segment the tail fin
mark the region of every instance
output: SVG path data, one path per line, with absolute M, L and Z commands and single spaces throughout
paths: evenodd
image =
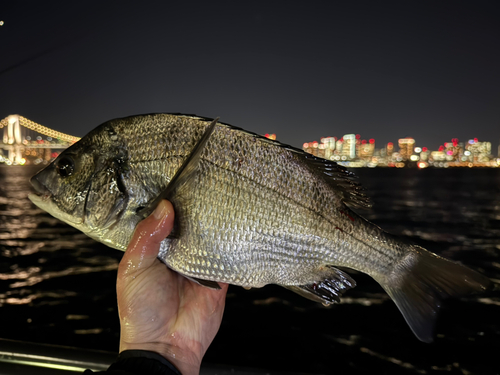
M 376 279 L 394 301 L 417 338 L 424 342 L 432 342 L 436 318 L 443 300 L 449 297 L 457 297 L 485 291 L 492 287 L 492 282 L 486 277 L 466 267 L 436 255 L 418 246 L 412 245 L 412 249 L 406 257 L 398 264 L 390 275 L 382 280 Z

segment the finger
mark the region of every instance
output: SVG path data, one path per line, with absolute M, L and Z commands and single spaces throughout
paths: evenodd
M 169 234 L 173 228 L 174 218 L 174 211 L 172 205 L 169 201 L 163 200 L 158 205 L 154 212 L 148 217 L 139 223 L 136 228 L 131 241 L 119 265 L 118 274 L 118 278 L 128 277 L 143 271 L 153 265 L 159 252 L 160 244 Z

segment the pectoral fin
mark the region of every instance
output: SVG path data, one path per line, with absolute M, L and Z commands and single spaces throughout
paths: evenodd
M 197 169 L 201 154 L 207 142 L 214 130 L 219 118 L 215 118 L 207 128 L 205 132 L 193 149 L 190 154 L 185 160 L 167 186 L 155 199 L 148 203 L 148 205 L 136 213 L 141 217 L 145 218 L 151 214 L 162 199 L 170 199 L 179 190 L 188 185 L 196 174 Z

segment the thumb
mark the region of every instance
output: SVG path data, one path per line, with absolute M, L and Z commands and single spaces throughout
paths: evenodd
M 160 248 L 160 244 L 169 234 L 173 228 L 174 218 L 174 212 L 172 204 L 166 200 L 162 200 L 151 215 L 139 223 L 136 228 L 128 247 L 120 263 L 118 271 L 118 279 L 132 277 L 153 265 L 157 257 Z

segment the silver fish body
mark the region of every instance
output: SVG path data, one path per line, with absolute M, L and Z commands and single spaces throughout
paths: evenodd
M 347 267 L 366 273 L 379 282 L 394 300 L 417 336 L 424 341 L 432 341 L 433 320 L 443 298 L 486 290 L 491 282 L 472 270 L 431 253 L 420 247 L 400 240 L 359 216 L 346 205 L 367 207 L 370 203 L 348 171 L 332 162 L 316 158 L 299 150 L 225 124 L 194 116 L 163 114 L 154 114 L 113 120 L 101 125 L 63 153 L 51 164 L 31 180 L 41 194 L 29 196 L 35 204 L 99 241 L 124 251 L 142 214 L 169 188 L 168 198 L 174 204 L 177 222 L 174 234 L 162 242 L 159 257 L 170 268 L 206 286 L 217 287 L 216 281 L 249 287 L 260 287 L 270 283 L 282 285 L 308 298 L 327 304 L 339 300 L 339 296 L 356 284 L 346 273 L 334 267 Z

